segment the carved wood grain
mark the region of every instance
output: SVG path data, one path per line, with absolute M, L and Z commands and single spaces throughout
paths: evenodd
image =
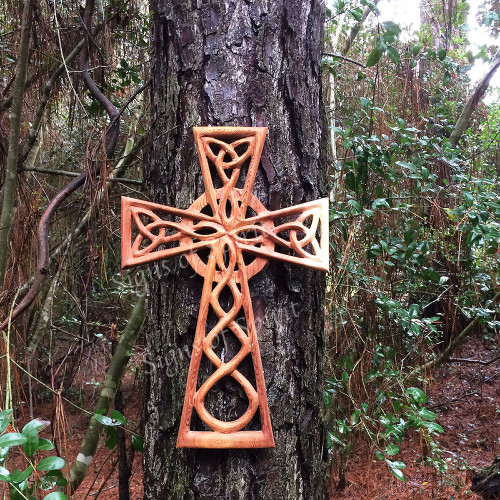
M 206 192 L 186 210 L 138 200 L 122 197 L 122 268 L 128 267 L 178 255 L 184 255 L 195 271 L 204 277 L 204 281 L 177 443 L 177 447 L 208 448 L 247 448 L 274 447 L 263 371 L 248 282 L 250 278 L 261 270 L 270 258 L 321 270 L 328 271 L 328 198 L 269 212 L 252 193 L 252 189 L 267 131 L 266 127 L 194 127 L 194 132 Z M 247 410 L 235 421 L 222 421 L 214 417 L 205 407 L 205 398 L 214 385 L 225 377 L 232 377 L 242 388 L 248 400 Z M 214 340 L 228 327 L 241 344 L 241 349 L 232 359 L 226 362 L 220 359 L 212 348 Z M 198 388 L 198 373 L 203 354 L 207 357 L 215 367 L 215 371 Z M 249 354 L 252 358 L 256 387 L 237 369 L 240 364 Z M 233 306 L 225 312 L 218 299 L 225 288 L 232 294 Z M 193 431 L 190 426 L 194 409 L 209 431 Z M 244 430 L 256 414 L 259 409 L 261 431 Z M 207 333 L 207 316 L 211 307 L 218 319 L 215 326 Z M 248 164 L 243 187 L 236 188 L 244 164 Z M 235 319 L 243 309 L 246 322 L 246 332 Z M 197 252 L 201 249 L 209 249 L 208 261 L 204 263 Z M 243 252 L 256 256 L 250 264 L 245 264 Z M 212 178 L 210 162 L 219 178 Z M 247 217 L 248 208 L 255 212 L 255 216 Z M 222 187 L 216 188 L 213 180 L 218 180 Z M 209 206 L 212 215 L 205 214 Z

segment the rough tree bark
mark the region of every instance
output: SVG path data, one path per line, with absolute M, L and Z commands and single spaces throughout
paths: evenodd
M 145 168 L 145 183 L 150 200 L 186 209 L 204 190 L 191 127 L 198 125 L 269 126 L 269 130 L 253 192 L 271 210 L 326 196 L 326 139 L 321 94 L 321 53 L 323 41 L 324 4 L 319 0 L 236 1 L 192 2 L 153 0 L 153 116 L 152 147 Z M 325 277 L 322 273 L 272 261 L 250 282 L 276 448 L 255 450 L 203 450 L 175 448 L 183 402 L 191 349 L 203 281 L 181 260 L 151 264 L 148 308 L 147 369 L 144 411 L 145 429 L 144 479 L 146 499 L 274 499 L 325 499 L 324 432 L 321 417 L 323 374 L 324 325 L 323 306 Z M 239 394 L 228 384 L 211 406 L 225 416 L 237 407 Z
M 4 282 L 4 280 L 9 252 L 9 236 L 14 216 L 14 207 L 17 191 L 17 182 L 19 151 L 19 144 L 24 91 L 28 64 L 30 39 L 31 15 L 33 4 L 32 0 L 25 0 L 23 11 L 19 49 L 16 70 L 16 75 L 13 86 L 13 96 L 10 117 L 10 125 L 7 160 L 4 185 L 2 191 L 3 196 L 0 219 L 0 287 Z

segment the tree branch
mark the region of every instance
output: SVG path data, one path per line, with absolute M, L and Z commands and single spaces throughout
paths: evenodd
M 72 63 L 77 56 L 81 51 L 84 45 L 84 40 L 82 39 L 52 74 L 46 83 L 43 90 L 41 99 L 38 105 L 38 107 L 21 154 L 21 160 L 24 161 L 28 155 L 36 140 L 39 130 L 42 118 L 47 105 L 53 87 L 55 83 L 62 74 L 67 66 Z M 94 36 L 97 35 L 101 28 L 101 24 L 94 29 Z
M 339 59 L 344 60 L 351 63 L 359 66 L 363 68 L 367 68 L 365 67 L 367 66 L 354 60 L 350 58 L 337 54 L 323 52 L 322 55 L 330 57 Z
M 416 368 L 409 373 L 409 378 L 415 377 L 420 373 L 441 365 L 448 359 L 453 351 L 474 329 L 479 323 L 481 316 L 477 315 L 454 339 L 452 339 L 444 351 L 438 356 L 436 356 L 431 360 Z M 491 301 L 492 305 L 500 300 L 500 291 L 498 291 Z
M 36 172 L 45 174 L 62 176 L 77 177 L 80 175 L 78 172 L 67 171 L 61 170 L 56 170 L 45 168 L 35 167 L 29 166 L 22 169 L 23 171 Z M 108 178 L 108 182 L 117 182 L 125 184 L 138 185 L 138 186 L 142 185 L 142 181 L 140 180 L 114 177 L 109 179 Z
M 341 51 L 341 56 L 346 56 L 352 46 L 355 39 L 359 33 L 365 21 L 372 11 L 371 7 L 367 6 L 364 10 L 362 15 L 362 19 L 355 24 L 351 30 L 347 38 Z M 380 0 L 373 0 L 374 7 L 378 4 Z
M 491 61 L 488 71 L 479 82 L 465 105 L 450 137 L 450 142 L 453 147 L 456 147 L 460 139 L 467 128 L 471 117 L 489 86 L 491 80 L 497 70 L 500 66 L 500 47 Z
M 145 316 L 145 294 L 142 294 L 135 306 L 125 328 L 121 334 L 119 342 L 111 360 L 101 392 L 100 396 L 94 408 L 94 414 L 101 410 L 107 411 L 114 398 L 121 379 L 130 357 L 131 353 Z M 97 449 L 101 432 L 103 426 L 92 416 L 75 462 L 71 468 L 70 475 L 70 485 L 72 493 L 76 490 L 86 476 L 94 455 Z

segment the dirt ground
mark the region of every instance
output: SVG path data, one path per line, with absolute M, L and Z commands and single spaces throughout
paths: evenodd
M 335 470 L 330 470 L 330 498 L 337 500 L 368 500 L 441 499 L 445 500 L 480 499 L 470 489 L 470 481 L 473 471 L 491 464 L 495 456 L 500 454 L 500 359 L 490 364 L 473 363 L 456 361 L 448 363 L 436 372 L 428 388 L 429 408 L 438 414 L 438 422 L 446 431 L 439 439 L 448 468 L 447 475 L 438 475 L 434 470 L 415 463 L 423 448 L 417 435 L 402 442 L 400 453 L 392 458 L 408 463 L 405 471 L 406 483 L 397 480 L 384 464 L 377 460 L 369 443 L 359 442 L 348 463 L 347 479 L 349 484 L 342 492 L 336 489 Z M 66 428 L 66 439 L 57 439 L 59 453 L 70 463 L 74 462 L 88 423 L 88 418 L 80 411 L 65 402 L 61 413 L 55 414 L 53 400 L 36 405 L 35 412 L 36 417 L 45 419 L 50 423 L 40 436 L 54 440 L 54 435 L 60 435 L 60 429 Z M 116 453 L 112 454 L 102 443 L 95 456 L 87 477 L 72 498 L 76 500 L 93 499 L 109 500 L 118 499 L 118 475 L 116 465 Z M 125 376 L 123 391 L 125 403 L 125 415 L 130 429 L 137 429 L 139 424 L 141 400 L 136 374 L 132 371 Z M 480 338 L 472 339 L 453 354 L 455 358 L 489 361 L 499 355 L 498 345 Z M 93 364 L 91 378 L 83 365 L 74 385 L 81 384 L 85 389 L 77 403 L 88 408 L 100 389 L 94 385 L 103 378 L 103 373 L 97 373 Z M 143 497 L 141 454 L 136 452 L 130 484 L 131 500 L 139 500 Z M 15 465 L 21 467 L 26 459 L 19 453 L 10 459 L 8 467 Z M 18 426 L 27 421 L 26 417 L 17 421 Z
M 481 498 L 470 491 L 470 478 L 474 475 L 474 471 L 490 465 L 496 455 L 500 454 L 500 359 L 488 365 L 455 361 L 446 364 L 434 374 L 434 378 L 427 391 L 430 409 L 438 414 L 437 421 L 446 431 L 438 440 L 444 452 L 443 456 L 448 465 L 448 475 L 439 475 L 433 470 L 414 463 L 420 454 L 421 446 L 418 436 L 403 443 L 393 460 L 401 460 L 408 464 L 405 470 L 406 483 L 397 480 L 383 463 L 376 460 L 374 452 L 367 443 L 359 443 L 348 464 L 347 479 L 350 483 L 344 491 L 335 490 L 335 480 L 331 484 L 331 500 L 396 500 L 411 499 L 416 500 L 433 499 L 452 500 Z M 457 350 L 452 359 L 463 359 L 487 361 L 494 359 L 500 354 L 498 345 L 481 338 L 473 338 Z

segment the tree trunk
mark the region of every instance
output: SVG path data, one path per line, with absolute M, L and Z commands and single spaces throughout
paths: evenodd
M 195 125 L 266 126 L 270 128 L 252 193 L 271 211 L 327 195 L 324 113 L 321 102 L 321 53 L 323 41 L 324 6 L 320 0 L 257 1 L 214 0 L 209 3 L 153 0 L 153 142 L 145 168 L 145 181 L 150 201 L 187 209 L 204 190 L 192 129 Z M 323 376 L 324 322 L 323 304 L 325 283 L 324 273 L 273 261 L 249 281 L 267 389 L 267 393 L 276 449 L 205 450 L 175 449 L 203 280 L 181 258 L 150 265 L 149 284 L 146 387 L 144 409 L 145 431 L 144 476 L 145 499 L 274 499 L 323 499 L 326 495 L 323 457 L 326 444 L 321 416 Z M 230 383 L 223 385 L 211 407 L 221 415 L 229 415 L 238 405 L 246 406 Z
M 5 175 L 5 179 L 2 194 L 3 195 L 0 219 L 0 286 L 3 286 L 9 253 L 9 236 L 15 212 L 14 206 L 17 193 L 17 183 L 19 152 L 19 144 L 24 91 L 28 64 L 29 54 L 32 0 L 25 0 L 23 11 L 19 49 L 16 71 L 16 76 L 14 82 L 12 106 L 10 116 L 10 126 L 8 146 L 8 152 Z

